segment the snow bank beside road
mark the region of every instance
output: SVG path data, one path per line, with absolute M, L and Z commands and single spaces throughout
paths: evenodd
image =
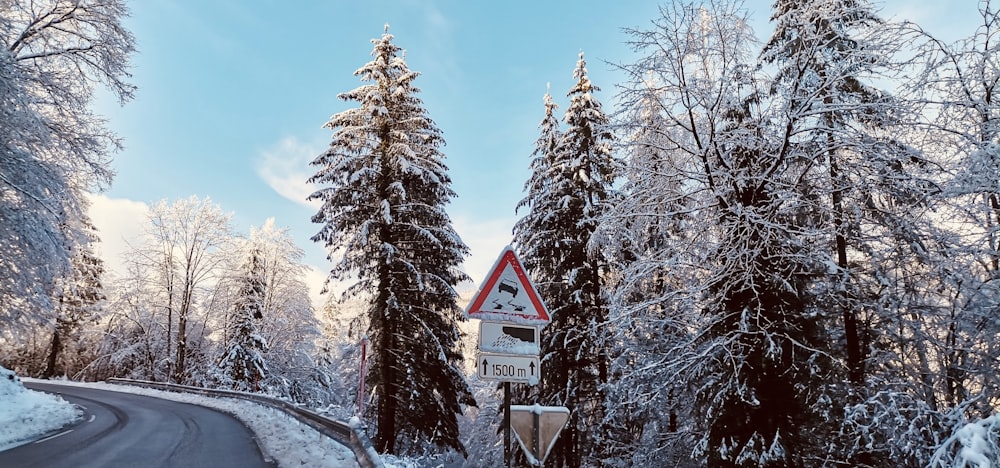
M 143 395 L 208 407 L 230 414 L 244 423 L 256 436 L 263 452 L 281 467 L 358 467 L 353 450 L 336 442 L 281 411 L 244 400 L 210 397 L 192 394 L 169 392 L 139 387 L 114 385 L 101 382 L 87 383 L 60 380 L 51 382 L 61 385 L 74 386 L 82 386 L 104 390 Z
M 198 395 L 169 392 L 146 388 L 97 383 L 87 383 L 62 380 L 53 381 L 25 379 L 29 381 L 48 382 L 70 386 L 80 386 L 120 392 L 145 395 L 209 407 L 234 415 L 254 432 L 264 453 L 282 467 L 358 467 L 357 461 L 352 450 L 332 440 L 280 411 L 243 400 L 214 398 Z M 81 415 L 76 407 L 56 396 L 26 389 L 12 372 L 0 366 L 0 451 L 28 442 L 73 421 Z M 417 468 L 418 464 L 406 458 L 389 456 L 382 459 L 386 468 Z M 50 424 L 33 424 L 43 421 Z
M 0 366 L 0 452 L 31 441 L 40 436 L 56 430 L 77 420 L 83 414 L 78 408 L 58 396 L 26 389 L 17 375 L 12 371 Z

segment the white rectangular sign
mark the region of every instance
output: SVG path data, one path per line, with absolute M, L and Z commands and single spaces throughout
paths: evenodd
M 533 386 L 538 383 L 540 372 L 540 362 L 538 356 L 497 354 L 497 353 L 480 352 L 477 361 L 478 373 L 481 378 L 491 380 L 497 380 L 509 382 L 523 382 Z
M 491 353 L 538 356 L 540 352 L 539 343 L 539 327 L 531 325 L 519 325 L 506 322 L 490 322 L 485 320 L 480 322 L 480 329 L 479 350 Z

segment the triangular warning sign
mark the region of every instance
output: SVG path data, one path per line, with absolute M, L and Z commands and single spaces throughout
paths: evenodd
M 512 248 L 508 245 L 501 253 L 492 269 L 466 309 L 466 314 L 470 318 L 504 322 L 544 325 L 550 321 L 549 315 L 534 286 Z
M 565 407 L 544 406 L 536 405 L 511 405 L 510 410 L 510 425 L 519 443 L 533 465 L 542 465 L 570 416 L 570 410 Z

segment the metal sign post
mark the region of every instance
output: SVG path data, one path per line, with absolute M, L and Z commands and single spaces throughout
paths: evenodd
M 511 403 L 510 382 L 503 382 L 504 390 L 504 418 L 503 422 L 504 428 L 504 438 L 503 442 L 504 448 L 504 454 L 505 466 L 510 467 L 512 462 L 510 414 Z
M 532 411 L 533 419 L 532 445 L 536 450 L 540 452 L 541 443 L 540 442 L 540 419 L 541 411 Z M 547 453 L 541 456 L 538 460 L 544 460 Z

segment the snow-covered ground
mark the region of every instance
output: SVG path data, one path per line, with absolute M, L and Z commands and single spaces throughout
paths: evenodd
M 60 380 L 58 384 L 87 387 L 150 396 L 213 408 L 233 415 L 249 427 L 256 435 L 263 451 L 281 467 L 305 466 L 316 467 L 345 467 L 358 466 L 352 450 L 334 441 L 278 410 L 239 399 L 227 399 L 102 383 L 84 383 Z M 0 366 L 0 429 L 0 450 L 6 450 L 31 441 L 72 422 L 81 415 L 79 409 L 57 396 L 26 389 L 14 373 Z M 383 461 L 387 468 L 406 468 L 414 466 L 405 459 L 390 458 Z
M 57 396 L 29 390 L 23 387 L 22 382 L 14 372 L 0 366 L 0 428 L 0 451 L 15 447 L 58 429 L 80 417 L 82 413 L 79 409 Z

